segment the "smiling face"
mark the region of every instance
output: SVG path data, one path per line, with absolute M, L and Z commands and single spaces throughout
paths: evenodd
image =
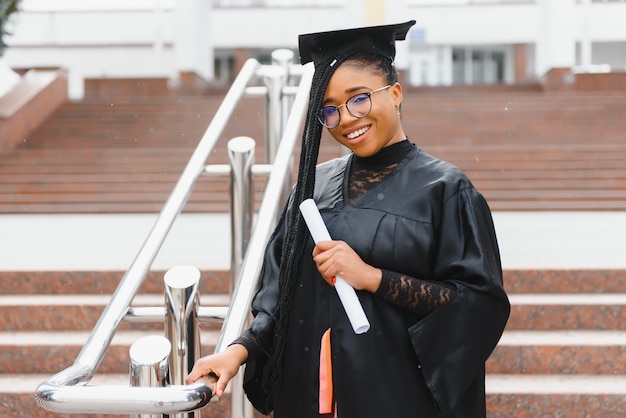
M 389 88 L 378 91 L 371 95 L 372 108 L 369 114 L 361 119 L 350 114 L 344 105 L 349 98 L 360 93 L 367 93 L 385 86 L 389 84 L 385 76 L 374 67 L 347 61 L 338 67 L 329 81 L 324 97 L 323 106 L 340 106 L 340 121 L 337 126 L 328 130 L 333 138 L 359 156 L 364 157 L 372 156 L 385 147 L 403 140 L 406 138 L 402 128 L 398 108 L 402 100 L 402 89 L 399 83 L 393 83 Z

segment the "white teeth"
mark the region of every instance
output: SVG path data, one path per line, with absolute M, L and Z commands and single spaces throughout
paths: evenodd
M 348 139 L 353 139 L 365 133 L 369 128 L 370 127 L 365 127 L 347 135 Z

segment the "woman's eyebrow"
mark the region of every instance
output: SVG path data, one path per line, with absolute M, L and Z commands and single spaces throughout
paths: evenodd
M 348 94 L 353 93 L 359 90 L 365 89 L 369 89 L 369 87 L 365 86 L 355 86 L 347 89 L 344 92 Z M 322 105 L 325 105 L 333 101 L 334 101 L 332 97 L 329 97 L 323 101 Z

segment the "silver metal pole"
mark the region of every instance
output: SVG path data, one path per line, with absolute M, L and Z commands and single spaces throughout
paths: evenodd
M 293 63 L 294 55 L 294 51 L 287 49 L 278 49 L 273 51 L 271 55 L 273 64 L 284 69 L 285 73 L 285 78 L 283 86 L 293 85 L 290 70 Z M 294 96 L 287 94 L 282 94 L 281 135 L 284 130 L 289 114 L 291 110 L 291 105 L 293 104 Z
M 231 139 L 228 143 L 228 155 L 231 168 L 230 173 L 231 201 L 231 276 L 230 295 L 234 289 L 238 279 L 246 249 L 251 235 L 254 204 L 254 198 L 252 186 L 252 167 L 254 163 L 255 141 L 251 138 L 242 136 Z
M 259 71 L 259 75 L 263 76 L 265 86 L 267 87 L 266 106 L 266 142 L 265 146 L 266 150 L 266 163 L 272 164 L 275 159 L 283 129 L 281 102 L 282 94 L 282 89 L 285 84 L 287 73 L 284 68 L 273 66 L 263 66 Z
M 172 346 L 172 351 L 169 362 L 170 376 L 171 383 L 175 385 L 182 385 L 195 362 L 200 356 L 200 328 L 196 308 L 199 304 L 199 282 L 201 274 L 197 267 L 182 265 L 168 270 L 164 276 L 166 313 L 165 334 Z M 200 410 L 173 415 L 169 417 L 184 418 L 200 417 Z
M 242 366 L 236 376 L 230 381 L 231 393 L 231 418 L 253 418 L 254 414 L 254 410 L 252 404 L 248 401 L 243 388 L 243 382 L 244 368 Z
M 252 169 L 254 162 L 255 141 L 248 137 L 237 137 L 230 140 L 228 144 L 229 160 L 231 168 L 230 172 L 231 194 L 231 235 L 232 239 L 231 250 L 231 273 L 230 294 L 232 295 L 240 276 L 241 268 L 251 234 L 254 205 L 254 196 L 252 186 Z M 247 400 L 243 388 L 243 373 L 239 372 L 231 382 L 231 418 L 252 418 L 254 412 L 251 405 Z
M 161 336 L 152 335 L 141 338 L 132 345 L 130 349 L 130 385 L 133 387 L 166 387 L 169 383 L 169 368 L 168 363 L 171 350 L 171 344 L 165 337 Z M 131 418 L 162 418 L 163 414 L 131 414 Z
M 294 102 L 295 96 L 294 94 L 286 94 L 286 87 L 293 85 L 294 78 L 291 74 L 291 69 L 293 65 L 294 57 L 293 51 L 288 49 L 277 49 L 272 52 L 272 63 L 284 69 L 285 75 L 282 87 L 281 108 L 282 111 L 280 124 L 280 132 L 281 138 L 285 128 L 286 124 Z M 291 175 L 293 164 L 292 160 L 287 166 L 286 180 L 284 183 L 283 193 L 281 197 L 281 202 L 285 202 L 292 186 Z

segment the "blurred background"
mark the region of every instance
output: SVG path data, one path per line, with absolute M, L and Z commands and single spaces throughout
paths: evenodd
M 397 66 L 406 71 L 406 82 L 412 86 L 434 86 L 529 83 L 538 81 L 555 68 L 567 68 L 574 72 L 623 72 L 626 65 L 626 2 L 619 0 L 364 0 L 70 0 L 59 2 L 44 0 L 22 0 L 20 13 L 12 18 L 12 36 L 7 36 L 6 63 L 15 68 L 57 67 L 67 69 L 70 97 L 79 100 L 85 93 L 84 79 L 127 77 L 166 77 L 174 86 L 189 72 L 209 82 L 229 83 L 248 56 L 268 63 L 271 51 L 278 48 L 297 50 L 297 34 L 369 25 L 387 24 L 414 19 L 418 22 L 409 33 L 408 42 L 398 43 Z

